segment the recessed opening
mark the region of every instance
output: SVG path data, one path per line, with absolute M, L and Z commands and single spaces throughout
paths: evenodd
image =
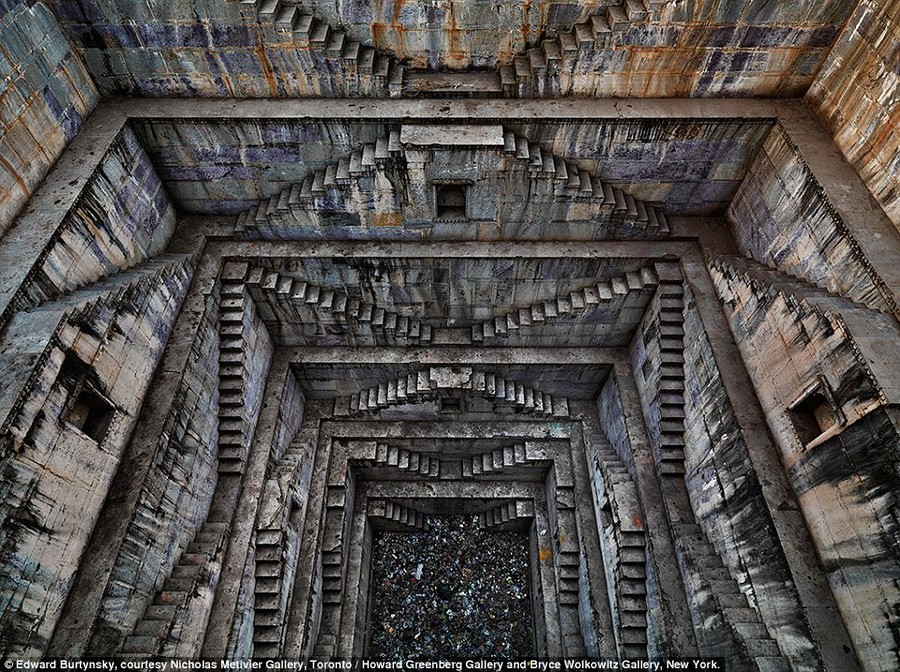
M 529 537 L 526 532 L 492 532 L 481 529 L 477 515 L 428 516 L 428 530 L 421 532 L 375 531 L 372 553 L 372 597 L 368 656 L 376 659 L 405 661 L 411 657 L 517 659 L 533 655 L 533 637 Z
M 838 423 L 838 417 L 830 400 L 821 387 L 817 386 L 791 408 L 789 410 L 789 415 L 802 443 L 807 444 Z
M 99 443 L 103 438 L 109 426 L 113 413 L 113 407 L 104 399 L 87 387 L 83 387 L 78 394 L 65 416 L 65 421 Z
M 459 397 L 445 397 L 440 399 L 440 412 L 447 414 L 458 414 L 462 412 L 462 399 Z
M 466 219 L 466 185 L 452 184 L 438 186 L 436 194 L 436 216 L 440 219 Z

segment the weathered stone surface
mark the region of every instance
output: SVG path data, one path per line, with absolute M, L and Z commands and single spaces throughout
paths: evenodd
M 85 117 L 92 111 L 99 99 L 96 87 L 84 64 L 46 3 L 9 2 L 0 6 L 0 44 L 4 45 L 0 64 L 0 162 L 0 234 L 5 233 L 50 167 L 79 130 Z
M 706 96 L 802 94 L 852 11 L 847 0 L 805 3 L 452 3 L 128 2 L 55 0 L 52 6 L 98 83 L 94 90 L 149 96 L 101 104 L 46 178 L 0 245 L 2 451 L 0 653 L 10 655 L 309 659 L 365 656 L 377 529 L 418 529 L 429 515 L 477 514 L 484 528 L 526 533 L 534 651 L 538 657 L 723 656 L 735 672 L 775 669 L 889 670 L 896 660 L 896 445 L 898 417 L 897 233 L 803 101 L 707 100 Z M 838 142 L 857 164 L 889 170 L 891 94 L 834 64 L 889 59 L 894 23 L 880 18 L 892 5 L 863 2 L 809 100 L 863 90 L 856 126 Z M 73 52 L 42 4 L 0 3 L 3 73 L 0 137 L 21 160 L 34 151 L 18 129 L 41 124 L 30 112 L 4 114 L 66 71 Z M 863 170 L 863 180 L 888 204 L 891 183 Z M 58 154 L 59 135 L 51 130 L 35 176 Z M 598 99 L 627 92 L 634 96 L 691 95 L 696 100 Z
M 900 4 L 895 0 L 867 0 L 858 4 L 805 96 L 818 116 L 833 134 L 835 142 L 860 175 L 873 195 L 896 226 L 900 229 L 900 190 L 897 179 L 900 169 L 900 134 L 897 129 L 900 77 L 896 67 L 897 56 L 896 45 L 900 37 Z
M 828 196 L 801 157 L 782 128 L 775 127 L 770 133 L 728 211 L 728 219 L 736 241 L 742 253 L 791 275 L 845 296 L 875 309 L 896 312 L 895 287 L 889 286 L 877 271 L 852 232 L 830 202 Z
M 31 372 L 19 375 L 24 384 L 3 423 L 4 496 L 0 522 L 4 530 L 4 556 L 10 559 L 3 568 L 4 607 L 0 615 L 4 630 L 12 634 L 2 642 L 6 654 L 34 655 L 45 650 L 103 502 L 103 495 L 109 488 L 191 276 L 192 265 L 183 263 L 160 267 L 156 273 L 115 279 L 95 292 L 85 291 L 87 301 L 78 304 L 70 299 L 44 306 L 41 312 L 54 317 L 43 337 L 43 348 L 30 358 Z M 86 388 L 103 397 L 108 417 L 95 431 L 87 421 L 79 429 L 72 413 L 73 405 Z M 21 313 L 8 326 L 5 353 L 17 347 L 16 331 L 29 328 L 38 337 L 29 315 Z
M 838 605 L 854 642 L 868 642 L 873 670 L 896 655 L 896 629 L 880 605 L 896 602 L 895 585 L 878 578 L 897 573 L 897 555 L 890 551 L 895 535 L 892 510 L 896 510 L 896 489 L 883 485 L 896 474 L 898 436 L 885 400 L 894 405 L 894 372 L 884 372 L 862 355 L 855 339 L 884 337 L 883 347 L 897 350 L 897 325 L 893 318 L 860 308 L 843 298 L 829 297 L 784 277 L 780 287 L 723 260 L 713 268 L 718 291 L 730 307 L 730 321 L 806 521 L 816 543 Z M 828 396 L 838 418 L 834 426 L 809 435 L 801 434 L 789 410 L 813 388 Z M 879 595 L 863 601 L 853 595 Z
M 104 93 L 138 93 L 142 95 L 196 95 L 224 97 L 400 95 L 402 74 L 398 61 L 416 70 L 498 70 L 512 69 L 511 93 L 525 97 L 562 95 L 636 97 L 684 96 L 799 95 L 805 92 L 853 8 L 848 0 L 835 0 L 798 11 L 794 5 L 779 4 L 774 10 L 723 2 L 692 3 L 536 2 L 520 6 L 502 2 L 456 3 L 422 3 L 399 0 L 375 3 L 303 2 L 295 3 L 204 3 L 195 7 L 196 14 L 175 6 L 157 14 L 140 5 L 123 6 L 108 0 L 93 0 L 87 5 L 55 0 L 54 7 Z M 369 65 L 362 56 L 368 48 L 391 56 L 392 63 Z

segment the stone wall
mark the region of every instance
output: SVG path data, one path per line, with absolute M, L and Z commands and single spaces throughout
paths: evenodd
M 898 433 L 892 407 L 885 407 L 875 377 L 840 313 L 826 313 L 810 304 L 742 276 L 721 265 L 713 271 L 719 293 L 728 306 L 731 327 L 760 400 L 844 620 L 865 670 L 895 670 L 898 664 L 898 617 L 888 606 L 900 600 L 896 583 L 889 578 L 898 573 L 896 480 L 900 463 Z M 844 418 L 839 425 L 812 441 L 799 435 L 788 410 L 814 386 L 825 386 L 837 412 Z M 872 314 L 867 324 L 866 337 L 883 332 L 878 323 L 891 317 Z M 854 311 L 848 304 L 844 313 L 848 319 Z M 896 335 L 886 343 L 896 343 Z
M 452 70 L 481 69 L 496 73 L 497 66 L 511 67 L 518 56 L 531 73 L 528 47 L 541 54 L 541 39 L 569 31 L 576 22 L 590 31 L 587 40 L 562 54 L 560 72 L 545 89 L 548 95 L 663 97 L 670 96 L 796 96 L 805 92 L 852 9 L 852 0 L 831 0 L 811 6 L 799 2 L 741 6 L 724 0 L 676 3 L 646 2 L 628 7 L 617 1 L 570 3 L 541 0 L 520 4 L 497 1 L 472 3 L 387 1 L 377 3 L 300 1 L 296 6 L 355 43 L 352 55 L 343 50 L 344 42 L 309 47 L 308 33 L 295 33 L 295 17 L 280 11 L 295 4 L 210 2 L 168 3 L 163 7 L 109 0 L 52 0 L 54 6 L 103 93 L 154 96 L 183 95 L 225 97 L 388 95 L 386 84 L 362 74 L 357 49 L 361 43 L 417 69 Z M 617 5 L 612 29 L 591 33 L 591 15 L 598 14 L 606 25 L 605 5 Z
M 896 0 L 863 0 L 857 7 L 806 95 L 807 100 L 833 136 L 837 145 L 857 171 L 894 224 L 900 229 L 900 189 L 897 184 L 897 176 L 900 172 L 900 133 L 897 129 L 900 100 L 896 94 L 900 85 L 900 74 L 897 69 L 897 43 L 900 38 L 900 2 Z
M 402 125 L 335 120 L 322 121 L 254 120 L 224 122 L 213 120 L 145 119 L 132 121 L 134 129 L 157 169 L 171 198 L 186 212 L 234 214 L 276 195 L 357 151 L 400 130 Z M 745 176 L 774 120 L 768 119 L 741 120 L 659 119 L 650 121 L 562 121 L 551 124 L 538 122 L 509 124 L 503 128 L 548 152 L 647 202 L 665 203 L 667 214 L 723 214 Z M 510 206 L 521 207 L 533 190 L 530 179 L 513 181 L 500 173 L 498 179 L 508 180 L 500 199 L 487 199 L 484 204 L 498 202 L 491 215 Z M 501 165 L 513 169 L 517 164 L 498 150 L 473 158 L 462 156 L 459 165 L 476 174 L 479 159 L 493 169 L 482 173 L 499 173 Z M 372 188 L 361 194 L 355 209 L 372 208 Z M 430 160 L 428 169 L 435 173 L 447 169 Z M 531 175 L 527 154 L 519 173 Z
M 47 171 L 81 127 L 83 120 L 97 104 L 99 97 L 95 86 L 82 61 L 58 23 L 52 11 L 45 3 L 8 0 L 0 3 L 0 89 L 0 236 L 7 230 Z
M 632 477 L 636 477 L 635 461 L 625 420 L 625 413 L 618 387 L 612 375 L 603 386 L 597 404 L 600 424 L 611 446 L 627 468 Z
M 37 305 L 154 256 L 164 249 L 175 228 L 175 210 L 153 167 L 134 134 L 126 127 L 110 148 L 96 171 L 88 177 L 81 195 L 59 221 L 54 221 L 52 213 L 36 213 L 22 219 L 0 242 L 0 306 L 5 318 L 14 310 Z
M 159 433 L 145 423 L 138 425 L 135 434 L 136 442 L 151 441 L 148 470 L 141 480 L 136 482 L 125 475 L 117 481 L 111 494 L 110 503 L 122 501 L 121 491 L 130 488 L 139 490 L 125 535 L 119 545 L 112 569 L 108 575 L 99 610 L 95 615 L 89 650 L 96 654 L 114 654 L 127 633 L 131 632 L 145 605 L 159 587 L 206 517 L 216 482 L 217 420 L 214 411 L 218 403 L 218 359 L 217 304 L 209 298 L 190 346 L 188 364 L 177 382 L 172 405 L 168 410 Z M 95 535 L 96 543 L 103 543 L 99 535 Z
M 18 315 L 3 334 L 9 342 L 4 349 L 18 348 L 17 360 L 29 362 L 32 370 L 16 377 L 26 384 L 10 411 L 2 431 L 2 489 L 0 523 L 4 563 L 0 580 L 0 632 L 0 650 L 5 655 L 36 655 L 43 652 L 61 611 L 75 573 L 132 430 L 144 396 L 191 277 L 192 266 L 182 263 L 148 276 L 128 277 L 107 284 L 100 296 L 72 309 L 70 299 L 48 305 L 35 313 Z
M 791 143 L 787 135 L 780 127 L 775 127 L 769 135 L 727 212 L 728 220 L 737 245 L 743 254 L 799 278 L 879 310 L 896 311 L 893 295 L 871 265 L 859 244 L 830 202 L 828 196 Z
M 759 482 L 762 476 L 755 471 L 735 410 L 731 405 L 697 309 L 693 306 L 691 293 L 686 290 L 685 334 L 685 480 L 696 519 L 746 596 L 752 596 L 763 619 L 785 655 L 812 667 L 820 664 L 817 646 L 812 638 L 788 564 Z

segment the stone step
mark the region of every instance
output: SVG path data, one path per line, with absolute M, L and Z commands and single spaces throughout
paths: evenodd
M 171 629 L 171 621 L 167 620 L 153 619 L 149 619 L 145 618 L 138 622 L 131 636 L 134 637 L 151 637 L 159 642 L 166 637 Z
M 148 636 L 129 636 L 125 638 L 122 647 L 122 653 L 129 653 L 150 655 L 154 655 L 158 653 L 161 641 L 159 638 Z
M 176 616 L 178 609 L 177 605 L 164 605 L 152 604 L 147 607 L 143 616 L 144 620 L 157 620 L 167 622 L 171 622 Z
M 761 657 L 770 657 L 775 658 L 781 656 L 781 652 L 776 642 L 772 639 L 767 638 L 765 639 L 745 639 L 744 643 L 750 656 L 754 658 Z
M 769 639 L 769 634 L 765 626 L 760 622 L 751 623 L 743 622 L 737 622 L 732 624 L 733 628 L 742 639 Z
M 754 658 L 754 662 L 759 672 L 791 672 L 792 668 L 789 662 L 786 658 L 780 656 L 776 657 L 759 656 Z

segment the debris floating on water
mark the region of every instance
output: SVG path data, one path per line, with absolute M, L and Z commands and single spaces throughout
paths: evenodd
M 519 532 L 488 532 L 480 529 L 475 516 L 433 516 L 428 519 L 430 529 L 426 532 L 376 532 L 373 557 L 370 657 L 401 661 L 410 657 L 515 659 L 533 655 L 528 539 L 527 534 Z

